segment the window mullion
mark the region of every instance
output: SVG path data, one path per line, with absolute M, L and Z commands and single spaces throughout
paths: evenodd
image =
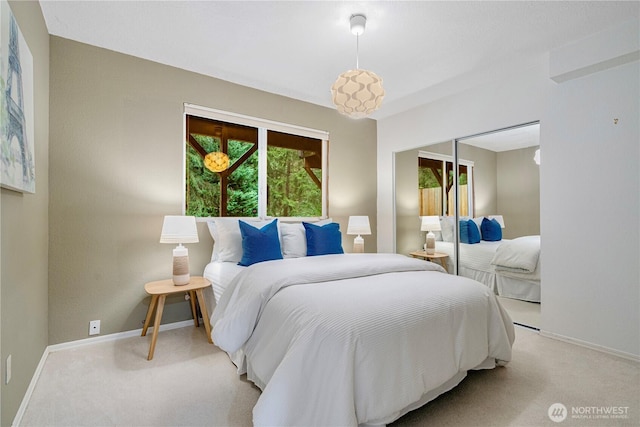
M 267 135 L 267 129 L 262 127 L 258 129 L 258 207 L 258 218 L 266 218 L 267 214 Z
M 474 198 L 473 174 L 473 167 L 468 165 L 467 170 L 467 175 L 468 207 L 468 213 L 469 217 L 475 217 Z
M 322 217 L 324 218 L 328 217 L 328 153 L 328 140 L 324 139 L 322 142 L 322 154 L 323 152 L 322 161 Z
M 442 187 L 441 196 L 442 201 L 441 214 L 443 216 L 447 216 L 448 196 L 447 186 L 448 182 L 448 175 L 447 164 L 446 160 L 443 159 L 441 169 L 442 167 L 442 173 L 441 180 L 442 178 L 441 187 Z

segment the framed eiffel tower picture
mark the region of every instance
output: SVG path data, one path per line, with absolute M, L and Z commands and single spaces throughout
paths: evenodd
M 9 5 L 6 0 L 0 0 L 0 186 L 20 192 L 35 193 L 34 91 L 33 57 L 18 25 Z

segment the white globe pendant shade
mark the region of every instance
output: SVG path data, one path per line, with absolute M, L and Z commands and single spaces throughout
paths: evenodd
M 372 71 L 360 69 L 356 69 L 347 71 L 339 75 L 337 79 L 331 88 L 333 102 L 339 113 L 354 118 L 362 118 L 367 116 L 376 110 L 381 106 L 385 93 L 382 84 L 382 79 Z

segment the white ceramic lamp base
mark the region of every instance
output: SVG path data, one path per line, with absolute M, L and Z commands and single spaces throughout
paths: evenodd
M 429 231 L 426 236 L 426 242 L 425 251 L 427 255 L 434 255 L 435 253 L 435 235 L 430 231 Z
M 180 245 L 173 250 L 173 279 L 174 285 L 180 286 L 189 284 L 190 280 L 189 268 L 188 249 L 181 245 Z
M 354 253 L 364 253 L 364 239 L 359 235 L 354 239 L 353 252 Z

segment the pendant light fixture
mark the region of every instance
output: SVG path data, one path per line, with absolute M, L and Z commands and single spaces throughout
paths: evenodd
M 222 152 L 210 152 L 204 157 L 203 161 L 205 167 L 213 172 L 217 173 L 226 170 L 229 166 L 230 161 L 228 155 Z
M 385 94 L 382 84 L 382 79 L 373 72 L 359 68 L 359 35 L 363 34 L 366 24 L 366 17 L 361 14 L 351 15 L 350 22 L 350 27 L 351 31 L 356 37 L 356 69 L 347 71 L 339 75 L 337 79 L 331 88 L 333 102 L 340 113 L 356 119 L 366 117 L 380 107 Z

